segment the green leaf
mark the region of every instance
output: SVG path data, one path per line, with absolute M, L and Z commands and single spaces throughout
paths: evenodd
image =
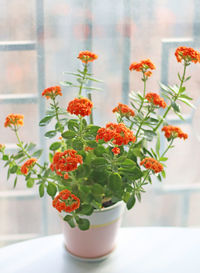
M 166 179 L 166 174 L 164 170 L 161 172 L 161 173 L 164 179 L 165 177 Z
M 189 100 L 193 100 L 194 99 L 184 94 L 181 94 L 180 98 L 184 98 Z
M 67 130 L 69 131 L 66 131 L 62 133 L 62 137 L 66 139 L 71 139 L 75 137 L 76 135 L 77 134 L 73 131 L 71 130 Z
M 15 165 L 11 167 L 9 171 L 10 171 L 11 174 L 13 174 L 17 172 L 18 168 L 18 167 L 19 166 Z
M 90 80 L 96 82 L 103 83 L 103 81 L 90 77 L 86 77 L 87 80 Z
M 3 155 L 2 159 L 5 161 L 9 160 L 9 156 L 7 155 Z
M 40 197 L 43 197 L 44 195 L 44 184 L 42 184 L 44 183 L 40 184 L 39 189 L 39 193 Z
M 51 196 L 54 197 L 56 195 L 57 189 L 55 185 L 51 183 L 48 183 L 47 189 L 47 193 Z
M 87 146 L 88 146 L 92 148 L 96 148 L 98 145 L 96 141 L 94 140 L 89 140 L 87 141 L 86 142 Z
M 17 183 L 18 177 L 16 175 L 14 182 L 13 188 L 15 188 Z
M 53 138 L 57 133 L 57 131 L 53 130 L 51 131 L 49 131 L 45 133 L 45 136 L 49 138 Z
M 86 129 L 86 133 L 89 133 L 96 136 L 97 132 L 100 128 L 101 127 L 97 126 L 91 124 L 89 125 L 88 125 Z
M 129 210 L 134 206 L 136 201 L 135 196 L 136 195 L 132 194 L 129 199 L 126 205 L 127 205 L 127 209 Z
M 35 180 L 33 178 L 29 178 L 27 181 L 26 185 L 28 188 L 32 188 L 34 185 Z
M 179 98 L 180 102 L 181 101 L 190 107 L 194 109 L 197 108 L 195 106 L 186 99 L 182 98 Z
M 94 154 L 98 157 L 104 156 L 102 155 L 106 153 L 106 149 L 101 145 L 98 145 L 96 149 L 95 147 Z
M 100 195 L 104 193 L 104 188 L 99 184 L 93 184 L 92 187 L 92 193 L 95 195 Z
M 58 149 L 61 147 L 61 143 L 59 142 L 55 142 L 51 144 L 49 149 L 53 151 L 54 151 Z
M 67 215 L 62 219 L 67 222 L 69 223 L 67 224 L 69 224 L 71 228 L 73 228 L 77 225 L 75 225 L 73 216 L 69 215 Z
M 136 166 L 136 163 L 130 159 L 125 159 L 124 161 L 120 163 L 120 166 L 123 168 L 128 168 L 128 169 Z
M 136 167 L 129 169 L 123 168 L 119 168 L 120 173 L 124 174 L 123 175 L 131 177 L 131 179 L 136 180 L 142 177 L 143 175 L 142 171 L 137 167 Z
M 191 76 L 189 76 L 183 81 L 185 82 L 189 80 L 190 80 Z
M 16 160 L 17 160 L 23 157 L 24 155 L 24 153 L 20 151 L 20 152 L 16 154 L 13 158 Z
M 109 177 L 109 188 L 114 192 L 112 193 L 116 193 L 116 194 L 120 192 L 121 192 L 122 186 L 122 181 L 121 177 L 119 173 L 111 173 Z
M 83 142 L 81 141 L 82 140 L 77 138 L 72 141 L 72 145 L 73 149 L 78 150 L 82 150 L 83 148 Z
M 76 223 L 77 223 L 79 228 L 81 229 L 79 230 L 88 230 L 90 226 L 90 223 L 88 219 L 81 218 L 77 216 L 76 217 Z
M 156 147 L 156 152 L 159 157 L 160 149 L 160 134 L 158 130 L 157 134 L 157 138 Z
M 86 215 L 88 216 L 92 214 L 94 209 L 93 208 L 91 205 L 87 204 L 83 204 L 83 206 L 82 204 L 78 211 L 79 214 Z
M 180 106 L 176 103 L 173 101 L 172 100 L 171 105 L 174 110 L 174 111 L 179 113 L 180 111 Z
M 32 154 L 32 157 L 37 157 L 38 159 L 41 155 L 43 151 L 44 150 L 40 149 L 36 151 Z
M 158 160 L 161 161 L 167 161 L 169 159 L 166 157 L 162 157 Z
M 36 146 L 36 144 L 35 144 L 31 142 L 31 144 L 30 142 L 27 148 L 28 152 L 29 151 L 33 150 Z
M 54 116 L 48 116 L 44 117 L 39 123 L 39 126 L 43 127 L 44 126 L 45 126 L 50 123 L 50 122 Z
M 68 122 L 68 128 L 69 130 L 77 132 L 79 128 L 78 120 L 74 119 L 70 119 Z
M 91 163 L 91 167 L 94 168 L 105 168 L 107 165 L 107 161 L 102 157 L 101 157 L 94 159 Z

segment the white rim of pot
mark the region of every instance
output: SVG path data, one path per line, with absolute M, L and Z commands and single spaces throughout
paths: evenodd
M 104 211 L 108 211 L 113 209 L 118 206 L 122 205 L 124 202 L 122 201 L 118 201 L 118 202 L 111 206 L 99 209 L 95 209 L 94 212 L 95 213 L 100 213 Z

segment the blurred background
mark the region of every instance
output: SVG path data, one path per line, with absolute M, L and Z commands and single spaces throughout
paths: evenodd
M 200 0 L 142 0 L 120 0 L 116 1 L 96 0 L 62 0 L 58 1 L 48 0 L 0 0 L 0 115 L 0 143 L 5 143 L 10 151 L 15 151 L 15 138 L 11 130 L 2 127 L 6 116 L 10 113 L 20 113 L 25 115 L 25 124 L 20 134 L 24 142 L 32 141 L 45 148 L 47 144 L 43 136 L 44 130 L 38 127 L 38 123 L 48 106 L 41 96 L 43 89 L 50 86 L 59 84 L 60 80 L 71 80 L 70 76 L 63 75 L 63 71 L 75 71 L 81 64 L 77 57 L 79 51 L 88 49 L 98 54 L 99 58 L 92 64 L 92 72 L 105 83 L 100 85 L 104 91 L 94 93 L 93 98 L 95 105 L 95 122 L 102 125 L 109 121 L 116 120 L 111 110 L 120 102 L 129 103 L 128 92 L 142 90 L 142 84 L 139 73 L 129 71 L 129 66 L 131 62 L 146 58 L 150 58 L 157 68 L 148 82 L 148 91 L 159 92 L 159 81 L 173 84 L 177 82 L 177 72 L 182 72 L 183 66 L 176 61 L 174 53 L 177 46 L 190 46 L 199 50 L 200 44 Z M 200 109 L 199 104 L 200 74 L 200 64 L 189 66 L 188 75 L 192 75 L 192 80 L 187 82 L 186 86 L 197 107 L 195 111 L 183 106 L 182 110 L 186 119 L 184 123 L 179 121 L 171 112 L 168 122 L 180 125 L 189 135 L 188 141 L 176 140 L 176 147 L 168 153 L 167 176 L 163 184 L 155 180 L 152 186 L 146 188 L 147 192 L 142 195 L 142 203 L 137 203 L 132 211 L 126 212 L 123 221 L 123 226 L 200 226 L 200 170 L 199 166 L 200 152 Z M 52 208 L 50 197 L 40 201 L 36 190 L 26 189 L 24 179 L 19 180 L 15 190 L 13 190 L 13 177 L 6 181 L 6 171 L 0 162 L 0 246 L 42 235 L 57 233 L 61 231 L 60 221 L 56 211 Z M 76 94 L 76 90 L 63 87 L 64 95 L 60 101 L 63 108 Z

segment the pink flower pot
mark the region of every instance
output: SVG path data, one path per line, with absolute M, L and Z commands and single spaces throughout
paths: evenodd
M 63 228 L 65 244 L 66 248 L 68 252 L 75 256 L 80 258 L 91 259 L 96 259 L 101 258 L 106 256 L 114 250 L 115 246 L 115 241 L 118 229 L 120 228 L 121 218 L 124 208 L 123 202 L 119 202 L 111 207 L 104 208 L 100 210 L 95 210 L 91 216 L 83 217 L 90 220 L 90 229 L 85 231 L 81 231 L 78 227 L 72 228 L 69 226 L 67 222 L 63 221 Z

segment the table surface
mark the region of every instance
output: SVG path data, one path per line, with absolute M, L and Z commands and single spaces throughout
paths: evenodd
M 64 248 L 63 238 L 62 234 L 58 235 L 48 236 L 11 245 L 0 249 L 0 273 L 52 273 L 50 272 L 62 273 L 123 273 L 200 273 L 200 228 L 180 228 L 148 227 L 142 227 L 140 228 L 121 228 L 118 235 L 117 242 L 117 246 L 114 252 L 105 260 L 98 262 L 91 262 L 79 261 L 70 256 Z

